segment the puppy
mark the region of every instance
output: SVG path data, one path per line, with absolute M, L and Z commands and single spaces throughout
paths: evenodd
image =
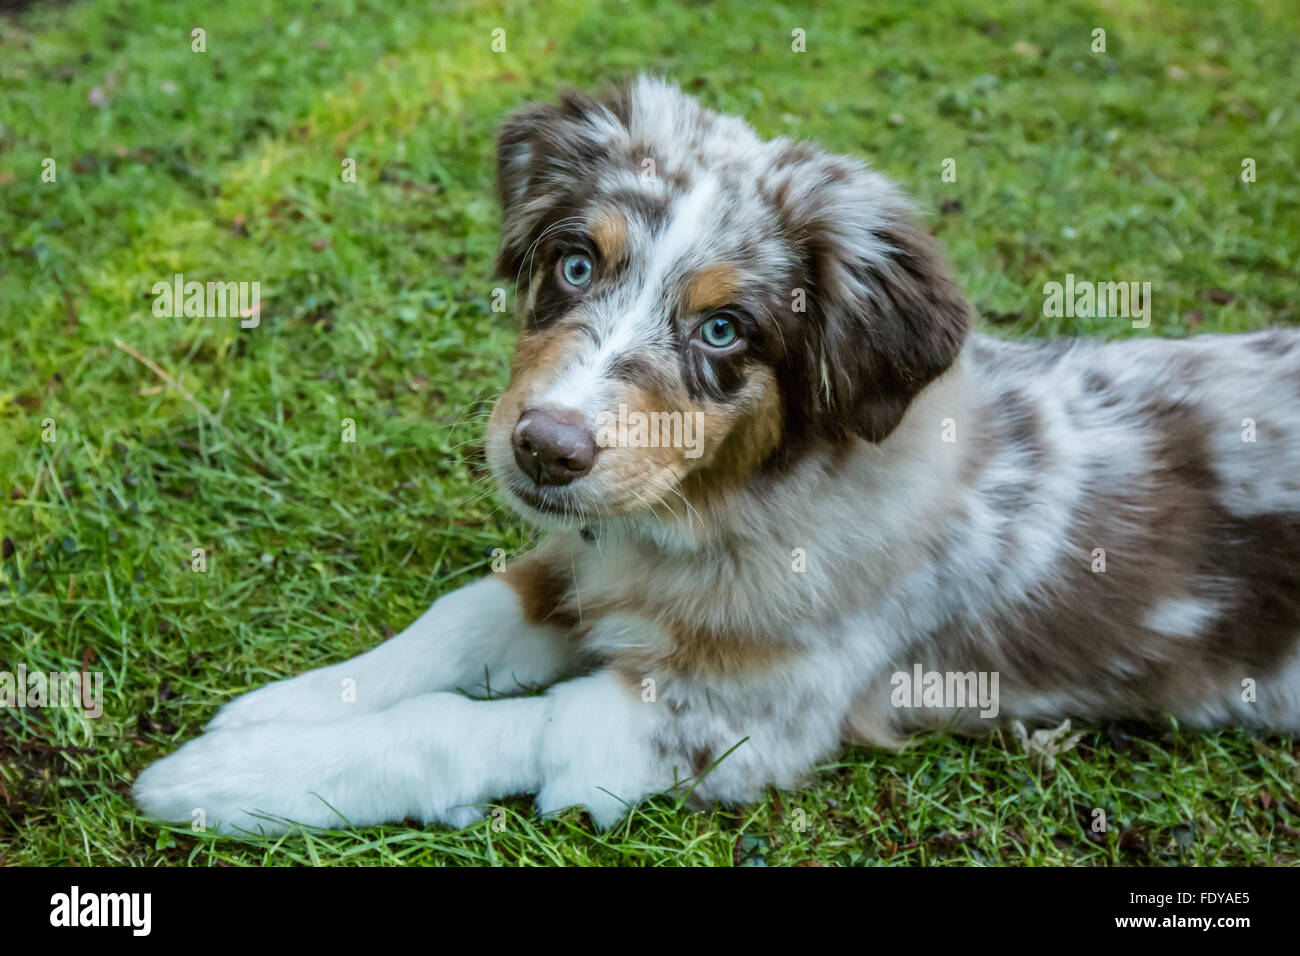
M 415 820 L 467 825 L 505 794 L 533 793 L 543 814 L 580 804 L 604 827 L 649 795 L 679 788 L 697 803 L 754 801 L 770 786 L 793 787 L 849 742 L 894 747 L 922 729 L 981 730 L 1002 721 L 1110 720 L 1172 714 L 1187 725 L 1300 729 L 1300 337 L 1295 330 L 1180 340 L 1014 344 L 970 334 L 971 312 L 946 261 L 894 186 L 861 163 L 784 139 L 762 141 L 740 120 L 707 111 L 666 83 L 644 77 L 603 101 L 576 94 L 515 112 L 499 137 L 498 182 L 504 221 L 499 272 L 516 281 L 523 326 L 509 381 L 487 424 L 486 453 L 503 493 L 522 516 L 551 532 L 537 551 L 439 600 L 406 631 L 365 655 L 256 690 L 222 708 L 204 735 L 147 769 L 134 785 L 139 808 L 155 817 L 247 831 Z

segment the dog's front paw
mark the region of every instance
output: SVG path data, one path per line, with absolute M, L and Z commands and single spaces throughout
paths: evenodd
M 412 819 L 461 827 L 482 819 L 493 762 L 493 748 L 467 739 L 471 726 L 465 722 L 473 703 L 456 695 L 440 694 L 423 698 L 404 709 L 331 722 L 265 721 L 209 731 L 143 771 L 134 784 L 135 801 L 146 815 L 170 821 L 192 822 L 222 832 L 281 833 L 295 828 L 359 826 Z
M 291 748 L 292 735 L 276 724 L 261 724 L 253 727 L 211 732 L 189 742 L 174 753 L 152 764 L 137 777 L 132 790 L 136 803 L 146 815 L 167 821 L 191 823 L 197 829 L 210 829 L 225 833 L 242 832 L 274 834 L 289 831 L 294 823 L 317 827 L 344 826 L 347 822 L 326 804 L 331 792 L 328 779 L 311 782 L 302 774 L 304 761 Z M 315 796 L 311 791 L 322 786 L 327 791 Z

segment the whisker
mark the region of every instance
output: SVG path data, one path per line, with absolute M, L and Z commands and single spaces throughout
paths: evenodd
M 572 216 L 561 219 L 547 226 L 545 230 L 531 243 L 523 258 L 514 283 L 514 290 L 516 302 L 518 302 L 519 292 L 519 279 L 526 264 L 528 270 L 528 282 L 531 289 L 533 260 L 536 248 L 543 239 L 557 230 L 565 228 L 577 223 L 584 223 L 588 221 L 587 217 L 581 216 Z

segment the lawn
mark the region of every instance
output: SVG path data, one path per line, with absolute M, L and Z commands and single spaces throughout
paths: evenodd
M 541 822 L 523 797 L 505 802 L 506 816 L 460 832 L 406 825 L 238 842 L 138 820 L 127 794 L 137 772 L 196 733 L 224 701 L 271 680 L 354 655 L 406 626 L 438 596 L 486 571 L 494 548 L 519 551 L 531 534 L 484 485 L 479 420 L 506 378 L 514 320 L 492 309 L 496 210 L 491 181 L 494 132 L 510 108 L 568 85 L 590 88 L 645 68 L 664 72 L 711 106 L 745 115 L 763 134 L 805 137 L 867 158 L 915 195 L 993 334 L 1181 335 L 1298 324 L 1300 4 L 1281 2 L 871 3 L 820 12 L 761 1 L 645 6 L 630 2 L 499 3 L 87 1 L 33 5 L 0 17 L 0 667 L 104 673 L 104 715 L 96 721 L 75 708 L 0 708 L 0 861 L 12 864 L 1122 864 L 1293 864 L 1300 856 L 1300 746 L 1289 737 L 1188 731 L 1169 725 L 1092 727 L 1049 775 L 1006 734 L 978 741 L 932 736 L 905 752 L 851 751 L 798 792 L 772 792 L 762 804 L 693 814 L 664 797 L 638 807 L 625 825 L 597 834 L 580 810 Z M 1067 275 L 1153 283 L 1151 328 L 1105 319 L 1044 319 L 1042 286 Z M 255 329 L 232 319 L 155 317 L 151 287 L 178 272 L 188 280 L 259 281 L 262 301 Z M 192 571 L 194 548 L 206 551 L 206 572 Z M 1095 808 L 1105 811 L 1107 831 L 1091 832 Z M 805 30 L 806 53 L 792 51 L 793 30 Z

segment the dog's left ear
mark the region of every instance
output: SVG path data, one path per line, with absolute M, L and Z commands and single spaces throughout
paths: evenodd
M 784 221 L 787 235 L 801 257 L 800 272 L 806 284 L 807 315 L 795 316 L 804 332 L 804 366 L 798 375 L 814 393 L 808 396 L 814 428 L 832 436 L 858 435 L 879 443 L 896 428 L 914 397 L 954 362 L 970 329 L 971 311 L 937 242 L 917 224 L 909 203 L 886 178 L 854 161 L 786 141 L 775 143 L 777 176 L 771 196 Z
M 584 187 L 593 181 L 614 144 L 628 136 L 616 102 L 603 102 L 576 91 L 564 92 L 558 104 L 534 103 L 522 107 L 509 116 L 499 136 L 497 154 L 497 188 L 502 210 L 502 240 L 497 263 L 499 275 L 516 276 L 532 244 L 548 223 L 554 222 L 568 205 L 578 204 L 584 196 Z

